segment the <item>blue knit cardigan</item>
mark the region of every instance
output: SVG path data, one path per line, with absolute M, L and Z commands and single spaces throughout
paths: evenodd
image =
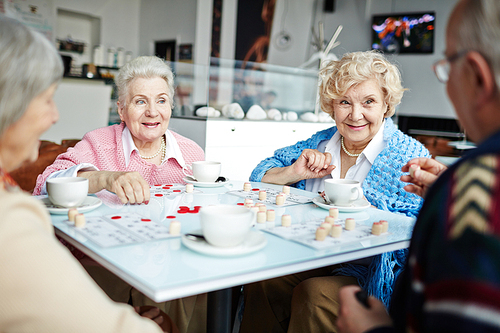
M 411 193 L 406 192 L 403 188 L 406 184 L 399 179 L 403 175 L 401 168 L 411 159 L 417 157 L 430 157 L 428 150 L 416 140 L 404 134 L 395 127 L 391 119 L 387 118 L 384 125 L 383 136 L 387 144 L 375 160 L 362 185 L 365 196 L 372 205 L 382 210 L 403 214 L 412 217 L 416 217 L 421 207 L 423 199 Z M 407 249 L 380 254 L 374 257 L 371 263 L 368 267 L 350 264 L 345 264 L 333 274 L 352 276 L 357 278 L 359 284 L 370 294 L 382 300 L 388 307 L 395 280 L 403 269 L 406 259 Z M 267 158 L 259 163 L 250 176 L 250 181 L 259 182 L 267 171 L 272 168 L 289 166 L 296 161 L 304 149 L 316 149 L 321 141 L 330 139 L 337 131 L 336 126 L 318 132 L 307 140 L 298 142 L 294 145 L 276 150 L 273 157 Z M 305 179 L 292 185 L 300 189 L 305 189 Z

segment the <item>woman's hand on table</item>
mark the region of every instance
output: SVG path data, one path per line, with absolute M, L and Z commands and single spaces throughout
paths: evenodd
M 287 167 L 269 169 L 260 181 L 269 183 L 290 185 L 304 179 L 308 179 L 321 178 L 331 173 L 336 167 L 335 165 L 330 165 L 332 157 L 329 153 L 322 153 L 317 150 L 305 149 L 294 163 Z
M 410 175 L 405 175 L 401 177 L 401 181 L 411 183 L 403 188 L 408 192 L 416 194 L 422 197 L 424 197 L 428 189 L 435 181 L 447 168 L 446 166 L 433 159 L 427 158 L 416 158 L 409 161 L 406 165 L 402 167 L 402 172 L 410 172 Z
M 365 332 L 377 327 L 383 327 L 392 326 L 392 321 L 387 312 L 385 307 L 382 302 L 372 297 L 368 297 L 367 302 L 369 307 L 368 308 L 359 301 L 355 294 L 361 290 L 359 286 L 347 286 L 340 289 L 339 294 L 339 299 L 340 305 L 338 318 L 336 324 L 340 333 L 358 333 Z
M 123 204 L 129 203 L 133 204 L 148 203 L 150 198 L 150 189 L 149 185 L 138 172 L 101 171 L 87 171 L 78 173 L 78 177 L 84 177 L 89 179 L 89 193 L 95 193 L 103 189 L 105 189 L 116 194 Z

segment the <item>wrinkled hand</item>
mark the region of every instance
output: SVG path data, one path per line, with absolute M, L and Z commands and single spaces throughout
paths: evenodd
M 331 154 L 327 153 L 322 153 L 317 150 L 304 149 L 298 159 L 292 165 L 293 172 L 300 177 L 300 180 L 304 179 L 308 179 L 321 178 L 325 176 L 330 174 L 337 167 L 334 165 L 330 165 L 332 158 Z
M 138 172 L 101 171 L 88 171 L 86 172 L 79 172 L 77 176 L 88 178 L 89 180 L 89 193 L 95 193 L 103 189 L 105 189 L 116 194 L 123 204 L 129 203 L 133 204 L 148 203 L 150 198 L 150 192 L 149 185 Z
M 403 188 L 408 192 L 416 194 L 422 197 L 424 197 L 428 189 L 435 181 L 447 168 L 446 166 L 433 159 L 427 158 L 416 158 L 407 162 L 407 164 L 402 167 L 402 172 L 410 172 L 410 175 L 405 175 L 401 177 L 401 181 L 411 183 Z
M 339 292 L 339 300 L 340 304 L 339 315 L 336 324 L 340 333 L 362 333 L 377 327 L 392 326 L 392 321 L 387 312 L 383 303 L 373 297 L 369 297 L 368 300 L 369 308 L 367 308 L 356 298 L 355 293 L 361 290 L 359 286 L 347 286 L 341 288 Z
M 124 204 L 128 202 L 132 204 L 147 202 L 150 198 L 150 192 L 149 185 L 138 172 L 111 172 L 107 180 L 107 184 L 106 189 L 115 193 Z

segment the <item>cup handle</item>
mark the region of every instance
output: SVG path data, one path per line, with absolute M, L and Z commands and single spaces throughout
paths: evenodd
M 351 197 L 351 200 L 357 200 L 363 198 L 363 190 L 359 187 L 355 187 L 352 192 L 353 196 L 356 195 L 355 197 Z
M 183 166 L 182 170 L 185 176 L 192 176 L 192 169 L 191 165 L 185 164 L 187 165 Z M 191 172 L 191 174 L 186 173 L 186 170 L 190 170 Z

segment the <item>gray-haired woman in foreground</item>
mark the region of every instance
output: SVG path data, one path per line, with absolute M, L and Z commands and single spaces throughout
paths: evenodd
M 38 155 L 39 136 L 58 120 L 58 111 L 52 98 L 63 73 L 62 62 L 55 49 L 46 38 L 12 19 L 0 15 L 0 250 L 0 293 L 2 297 L 0 311 L 0 332 L 161 332 L 159 324 L 168 332 L 178 332 L 170 324 L 169 317 L 159 315 L 158 309 L 146 311 L 141 318 L 129 305 L 113 303 L 89 277 L 85 271 L 66 249 L 56 240 L 50 218 L 44 206 L 37 200 L 19 189 L 8 173 L 26 161 L 35 161 Z

